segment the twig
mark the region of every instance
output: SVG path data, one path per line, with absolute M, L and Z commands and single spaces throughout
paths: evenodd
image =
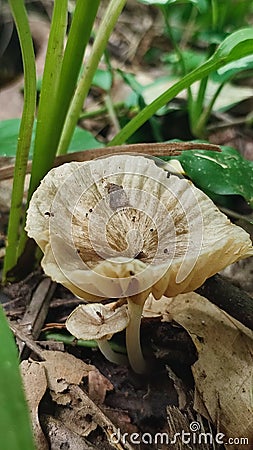
M 53 283 L 50 278 L 44 278 L 39 284 L 33 295 L 30 303 L 20 323 L 20 325 L 26 333 L 31 334 L 32 338 L 36 340 L 38 338 L 45 321 L 48 312 L 49 306 L 51 300 L 56 287 L 56 283 Z M 25 354 L 25 343 L 23 342 L 19 344 L 20 355 L 22 359 L 26 356 Z
M 204 284 L 196 290 L 197 293 L 205 297 L 220 308 L 236 319 L 244 325 L 253 331 L 253 298 L 251 297 L 245 292 L 237 287 L 227 280 L 222 276 L 217 274 L 210 278 L 206 280 Z
M 205 143 L 183 142 L 170 142 L 168 143 L 146 143 L 115 146 L 94 149 L 81 151 L 58 156 L 55 160 L 54 166 L 58 166 L 64 163 L 74 161 L 80 161 L 78 162 L 86 161 L 112 154 L 129 153 L 136 153 L 157 156 L 178 156 L 182 151 L 198 149 L 207 150 L 220 151 L 220 147 L 217 145 Z M 0 181 L 12 178 L 14 171 L 14 164 L 6 167 L 0 168 Z M 27 173 L 31 172 L 32 161 L 29 161 L 27 165 Z
M 25 345 L 37 355 L 38 355 L 41 361 L 44 361 L 45 359 L 44 355 L 43 354 L 43 350 L 34 342 L 32 338 L 22 331 L 20 329 L 17 325 L 14 325 L 11 323 L 9 324 L 12 331 L 16 338 L 18 338 L 20 341 L 25 343 Z

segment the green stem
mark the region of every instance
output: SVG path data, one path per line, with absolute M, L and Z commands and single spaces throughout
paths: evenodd
M 214 31 L 217 27 L 218 23 L 218 7 L 217 0 L 211 0 L 212 12 L 212 27 Z
M 146 363 L 143 356 L 140 341 L 140 330 L 141 320 L 143 308 L 143 304 L 140 304 L 133 302 L 130 297 L 128 300 L 128 305 L 129 323 L 126 329 L 126 343 L 127 351 L 129 362 L 132 368 L 136 373 L 141 374 L 146 371 Z
M 17 251 L 19 238 L 20 224 L 22 216 L 22 207 L 26 169 L 30 146 L 33 126 L 36 103 L 36 76 L 35 59 L 32 38 L 29 26 L 27 14 L 25 9 L 24 2 L 20 0 L 9 0 L 10 5 L 18 33 L 22 55 L 24 71 L 24 104 L 20 127 L 17 149 L 14 175 L 11 205 L 8 228 L 6 254 L 4 262 L 3 277 L 5 281 L 7 272 L 16 264 L 18 256 Z
M 66 32 L 68 5 L 68 0 L 55 0 L 52 20 L 46 57 L 43 75 L 40 98 L 34 149 L 31 178 L 28 195 L 28 203 L 32 194 L 37 187 L 40 181 L 51 167 L 55 156 L 56 151 L 54 143 L 54 132 L 52 128 L 58 124 L 55 115 L 55 102 L 57 102 L 56 94 L 58 87 L 60 73 L 62 66 L 64 42 Z
M 207 85 L 208 79 L 208 77 L 204 77 L 200 82 L 196 100 L 195 101 L 191 95 L 191 98 L 189 112 L 189 114 L 190 126 L 192 134 L 196 137 L 198 137 L 197 130 L 199 118 L 201 115 L 203 111 L 204 107 L 204 102 Z
M 31 175 L 28 193 L 26 209 L 28 208 L 29 202 L 34 191 L 43 177 L 51 167 L 55 156 L 55 152 L 53 144 L 53 134 L 51 128 L 53 122 L 57 123 L 54 116 L 54 103 L 56 101 L 56 92 L 58 84 L 60 71 L 62 63 L 64 42 L 67 22 L 67 10 L 68 0 L 55 0 L 52 20 L 44 69 L 41 90 L 36 129 Z M 24 250 L 27 237 L 23 224 L 21 235 L 18 248 L 18 255 L 20 256 Z
M 104 96 L 104 101 L 112 124 L 117 132 L 119 132 L 121 128 L 120 127 L 119 123 L 113 103 L 109 93 L 106 93 Z
M 224 86 L 225 83 L 224 83 L 220 85 L 219 86 L 211 99 L 211 100 L 205 109 L 203 109 L 203 110 L 195 124 L 195 126 L 193 123 L 193 127 L 192 130 L 195 136 L 201 138 L 205 138 L 206 134 L 204 130 L 206 126 L 208 120 L 210 116 L 215 102 L 221 91 Z
M 107 106 L 104 106 L 100 108 L 93 111 L 90 111 L 82 112 L 79 117 L 79 120 L 83 120 L 97 117 L 105 114 L 109 114 L 109 110 Z M 117 112 L 126 111 L 125 103 L 123 102 L 119 102 L 114 104 L 113 105 L 113 110 Z
M 96 70 L 100 60 L 104 52 L 111 33 L 124 6 L 127 0 L 111 0 L 100 26 L 93 46 L 91 54 L 80 79 L 71 105 L 68 113 L 58 149 L 58 154 L 66 154 L 69 145 L 76 125 L 85 100 L 87 96 Z
M 47 331 L 43 333 L 42 338 L 43 340 L 43 335 L 46 340 L 52 340 L 61 342 L 67 345 L 73 345 L 90 348 L 94 348 L 98 347 L 98 342 L 94 340 L 89 340 L 77 339 L 74 337 L 75 336 Z M 113 351 L 118 353 L 125 354 L 126 354 L 126 348 L 116 342 L 112 340 L 111 339 L 108 343 Z
M 64 54 L 63 52 L 67 21 L 68 4 L 68 0 L 56 0 L 55 2 L 46 60 L 42 84 L 42 88 L 38 116 L 32 171 L 27 203 L 28 206 L 32 194 L 37 187 L 40 181 L 52 166 L 69 106 L 73 96 L 83 59 L 84 51 L 89 40 L 91 31 L 99 4 L 100 0 L 94 0 L 92 3 L 81 0 L 77 0 L 68 38 Z M 25 232 L 23 232 L 19 248 L 19 253 L 22 253 L 27 238 Z
M 166 30 L 172 43 L 178 58 L 179 62 L 181 66 L 181 70 L 183 75 L 185 75 L 186 72 L 185 63 L 184 59 L 183 54 L 176 40 L 172 31 L 172 28 L 169 22 L 168 6 L 166 4 L 165 6 L 161 6 L 160 8 L 163 14 L 166 26 Z

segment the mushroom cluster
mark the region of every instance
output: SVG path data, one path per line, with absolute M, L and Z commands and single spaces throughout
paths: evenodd
M 220 212 L 209 198 L 189 181 L 173 175 L 167 177 L 167 173 L 147 157 L 123 154 L 111 156 L 83 163 L 72 162 L 53 169 L 47 174 L 32 197 L 28 211 L 26 228 L 28 235 L 36 241 L 44 253 L 42 264 L 45 273 L 87 302 L 97 302 L 92 305 L 80 305 L 70 316 L 66 324 L 70 332 L 78 338 L 91 339 L 89 332 L 91 325 L 84 321 L 84 315 L 90 315 L 90 323 L 99 322 L 100 332 L 105 326 L 106 334 L 97 333 L 97 341 L 104 354 L 116 362 L 117 356 L 113 355 L 108 344 L 108 339 L 116 332 L 126 327 L 126 345 L 129 363 L 138 374 L 145 370 L 145 363 L 140 344 L 140 323 L 144 304 L 150 292 L 157 299 L 164 295 L 169 297 L 195 290 L 208 278 L 233 262 L 252 255 L 253 249 L 249 236 L 245 231 L 230 222 L 226 216 Z M 121 299 L 113 306 L 99 304 L 105 299 Z M 119 329 L 114 325 L 121 316 Z

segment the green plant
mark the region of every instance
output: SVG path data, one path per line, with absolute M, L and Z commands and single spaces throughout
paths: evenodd
M 222 152 L 213 152 L 202 150 L 194 150 L 190 152 L 182 152 L 182 154 L 173 158 L 179 160 L 185 173 L 194 183 L 198 187 L 204 192 L 216 203 L 220 206 L 228 208 L 235 211 L 237 202 L 242 206 L 242 201 L 238 198 L 241 197 L 249 208 L 253 209 L 253 162 L 245 159 L 233 148 L 222 146 Z M 166 161 L 172 160 L 171 157 L 161 157 Z
M 193 85 L 196 81 L 205 79 L 212 73 L 225 66 L 229 67 L 236 71 L 239 66 L 241 71 L 241 63 L 243 58 L 253 54 L 252 50 L 253 46 L 253 28 L 243 28 L 236 31 L 229 36 L 219 45 L 211 56 L 198 67 L 186 74 L 179 80 L 175 82 L 172 86 L 139 112 L 112 140 L 109 144 L 114 145 L 119 145 L 126 141 L 135 131 L 155 114 L 158 110 L 164 106 L 174 98 L 182 91 Z M 196 112 L 201 104 L 200 96 L 203 97 L 203 91 L 198 95 L 199 99 L 194 105 L 194 120 L 198 121 L 200 119 Z
M 36 81 L 33 49 L 24 2 L 9 0 L 19 35 L 24 64 L 24 109 L 19 133 L 10 217 L 8 231 L 8 242 L 4 266 L 4 280 L 9 271 L 17 262 L 24 249 L 27 237 L 23 229 L 24 219 L 22 204 L 25 171 L 33 133 L 34 137 L 31 180 L 28 194 L 27 207 L 32 194 L 43 177 L 51 167 L 56 154 L 63 154 L 71 149 L 70 143 L 85 99 L 113 27 L 126 0 L 111 0 L 97 33 L 89 59 L 82 69 L 82 63 L 86 45 L 89 39 L 99 4 L 99 0 L 93 3 L 92 8 L 85 2 L 77 0 L 65 50 L 63 41 L 66 37 L 67 1 L 55 0 L 51 29 L 38 109 L 37 125 L 33 129 L 36 98 Z M 219 68 L 223 68 L 222 83 L 232 76 L 245 65 L 245 57 L 249 59 L 246 64 L 252 64 L 252 54 L 253 32 L 252 28 L 244 28 L 233 33 L 222 42 L 206 61 L 186 74 L 170 88 L 148 105 L 143 104 L 140 88 L 138 92 L 141 111 L 117 133 L 111 142 L 112 145 L 118 145 L 125 142 L 142 124 L 151 119 L 151 125 L 160 138 L 160 133 L 152 116 L 185 88 L 191 92 L 191 85 L 196 81 L 201 80 L 198 94 L 195 100 L 190 96 L 190 114 L 192 126 L 203 129 L 213 102 L 203 110 L 203 103 L 207 78 Z M 197 2 L 200 9 L 204 10 L 205 2 Z M 213 16 L 217 8 L 216 2 L 212 2 Z M 175 2 L 159 2 L 168 5 Z M 111 107 L 109 101 L 107 108 Z
M 15 450 L 35 450 L 27 406 L 25 400 L 20 373 L 19 373 L 17 349 L 14 340 L 3 311 L 2 307 L 0 307 L 0 338 L 1 342 L 0 349 L 0 426 L 1 448 Z
M 231 8 L 231 2 L 220 2 L 216 0 L 138 0 L 142 3 L 158 6 L 164 17 L 166 32 L 174 48 L 166 60 L 177 76 L 184 77 L 192 70 L 198 68 L 204 61 L 213 58 L 217 44 L 221 44 L 234 31 L 247 24 L 246 16 L 252 11 L 252 4 L 238 0 L 234 0 Z M 196 90 L 192 88 L 192 83 L 186 87 L 188 92 L 187 107 L 192 135 L 202 139 L 206 137 L 206 126 L 209 119 L 215 102 L 225 84 L 230 81 L 239 72 L 252 68 L 253 58 L 248 59 L 246 64 L 245 59 L 241 60 L 241 56 L 239 51 L 236 58 L 230 65 L 230 70 L 226 70 L 226 76 L 220 76 L 219 71 L 215 74 L 219 67 L 215 68 L 196 80 L 200 80 Z M 196 46 L 200 41 L 203 48 L 198 51 L 187 48 L 191 42 Z M 213 87 L 211 96 L 207 99 L 207 89 L 209 85 Z
M 27 206 L 34 191 L 43 177 L 51 167 L 56 154 L 63 154 L 68 150 L 83 104 L 87 95 L 98 64 L 102 56 L 111 32 L 122 9 L 126 0 L 111 0 L 96 35 L 91 54 L 88 60 L 82 69 L 82 64 L 86 45 L 89 40 L 100 0 L 91 3 L 77 0 L 65 48 L 64 43 L 66 38 L 68 5 L 68 0 L 55 0 L 45 65 L 41 88 L 34 142 L 31 177 L 28 195 Z M 23 229 L 24 219 L 22 204 L 26 166 L 29 153 L 33 129 L 36 101 L 36 85 L 35 62 L 32 40 L 24 1 L 16 0 L 9 0 L 10 5 L 19 36 L 24 66 L 24 108 L 20 128 L 18 141 L 11 207 L 8 230 L 6 254 L 4 262 L 3 279 L 5 280 L 10 269 L 15 266 L 25 247 L 26 235 Z

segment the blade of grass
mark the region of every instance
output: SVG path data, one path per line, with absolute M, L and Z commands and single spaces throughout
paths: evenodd
M 111 33 L 124 6 L 127 0 L 111 0 L 100 26 L 94 42 L 91 54 L 80 79 L 72 102 L 65 122 L 57 153 L 58 155 L 67 153 L 68 148 L 76 125 L 85 100 L 87 96 L 97 67 L 104 52 Z
M 55 0 L 47 50 L 43 75 L 39 105 L 36 130 L 31 174 L 26 207 L 27 208 L 31 197 L 33 193 L 40 181 L 50 168 L 53 162 L 55 154 L 55 150 L 51 144 L 50 138 L 53 134 L 51 126 L 53 122 L 57 122 L 54 117 L 53 105 L 56 100 L 56 93 L 59 79 L 59 75 L 62 63 L 65 34 L 66 33 L 68 6 L 68 0 Z M 23 223 L 21 233 L 17 249 L 18 258 L 23 252 L 27 238 L 26 232 L 24 230 L 24 221 Z
M 0 388 L 0 423 L 1 449 L 22 450 L 35 450 L 27 406 L 22 386 L 22 381 L 20 376 L 18 363 L 17 350 L 14 339 L 7 322 L 2 307 L 0 306 Z
M 252 53 L 253 32 L 252 28 L 244 28 L 233 33 L 223 41 L 211 57 L 197 68 L 186 75 L 137 114 L 112 140 L 108 145 L 110 146 L 123 144 L 126 140 L 158 110 L 171 100 L 183 90 L 188 88 L 192 83 L 208 76 L 212 71 L 216 70 L 230 62 Z
M 24 103 L 17 147 L 15 168 L 11 204 L 8 227 L 6 252 L 3 271 L 3 280 L 5 281 L 7 272 L 17 263 L 17 252 L 21 219 L 22 217 L 22 206 L 26 168 L 31 141 L 36 103 L 36 76 L 35 59 L 32 39 L 29 26 L 26 10 L 23 1 L 19 0 L 9 0 L 9 2 L 18 33 L 22 55 L 24 72 Z
M 64 54 L 63 52 L 64 42 L 66 34 L 68 4 L 68 0 L 56 0 L 55 3 L 44 71 L 38 115 L 32 170 L 27 201 L 27 207 L 34 191 L 38 186 L 40 181 L 51 168 L 56 154 L 56 151 L 70 102 L 72 98 L 82 63 L 84 52 L 89 38 L 100 0 L 96 0 L 91 4 L 82 0 L 77 0 L 73 18 Z M 18 249 L 18 255 L 20 256 L 24 249 L 27 238 L 26 233 L 23 228 Z
M 42 177 L 47 173 L 53 162 L 56 150 L 54 147 L 54 134 L 53 123 L 56 127 L 57 121 L 54 115 L 54 104 L 57 100 L 56 95 L 59 81 L 59 77 L 62 65 L 63 55 L 64 41 L 66 33 L 68 6 L 68 0 L 55 0 L 46 57 L 43 75 L 38 113 L 37 124 L 33 157 L 32 170 L 28 196 L 28 203 L 33 192 L 38 185 Z
M 177 82 L 171 87 L 158 97 L 135 116 L 112 140 L 108 145 L 120 145 L 127 141 L 130 136 L 148 120 L 152 117 L 153 114 L 179 94 L 181 91 L 189 87 L 193 83 L 198 80 L 207 75 L 212 71 L 221 66 L 222 64 L 217 61 L 213 61 L 213 59 L 210 59 L 193 71 L 186 75 Z
M 63 53 L 63 44 L 65 36 L 67 11 L 67 0 L 59 0 L 55 2 L 55 17 L 52 24 L 52 41 L 48 53 L 48 67 L 45 67 L 42 88 L 45 82 L 45 92 L 42 92 L 41 102 L 38 119 L 39 120 L 35 144 L 33 168 L 28 200 L 40 181 L 52 166 L 68 109 L 74 92 L 82 63 L 86 46 L 89 40 L 92 28 L 96 15 L 100 0 L 94 0 L 91 2 L 81 0 L 77 0 L 64 54 Z M 57 44 L 58 46 L 56 56 L 53 52 Z M 55 57 L 59 59 L 59 63 L 56 65 Z M 51 85 L 51 89 L 47 88 Z

